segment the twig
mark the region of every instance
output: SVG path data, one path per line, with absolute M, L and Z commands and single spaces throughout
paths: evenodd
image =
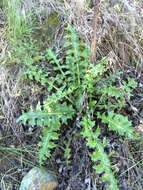
M 94 22 L 93 34 L 93 38 L 91 44 L 91 63 L 94 64 L 95 63 L 96 55 L 96 50 L 97 52 L 96 47 L 97 33 L 98 18 L 99 12 L 99 2 L 98 0 L 96 4 L 94 4 L 94 17 L 93 24 Z

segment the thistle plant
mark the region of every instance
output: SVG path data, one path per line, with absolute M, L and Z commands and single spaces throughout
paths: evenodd
M 32 109 L 26 113 L 24 113 L 18 118 L 17 122 L 21 121 L 25 124 L 26 122 L 33 127 L 39 125 L 42 129 L 41 141 L 39 144 L 39 161 L 42 165 L 46 159 L 52 156 L 52 150 L 58 145 L 59 131 L 60 127 L 68 125 L 68 120 L 74 120 L 80 111 L 81 117 L 80 122 L 81 130 L 80 135 L 85 139 L 89 148 L 93 151 L 90 156 L 94 164 L 93 168 L 95 169 L 97 174 L 101 174 L 103 182 L 108 182 L 106 188 L 109 190 L 118 190 L 117 180 L 115 179 L 115 175 L 110 160 L 110 156 L 104 151 L 107 144 L 105 135 L 104 140 L 100 139 L 102 125 L 97 125 L 97 119 L 112 131 L 117 132 L 120 136 L 135 140 L 136 136 L 130 120 L 121 114 L 121 110 L 126 104 L 126 99 L 124 95 L 125 91 L 130 98 L 132 89 L 136 87 L 135 81 L 128 79 L 128 81 L 122 81 L 124 92 L 114 84 L 121 73 L 112 74 L 114 73 L 108 73 L 107 66 L 107 59 L 104 59 L 96 65 L 90 64 L 90 48 L 84 43 L 80 39 L 74 28 L 69 25 L 65 28 L 66 33 L 64 46 L 65 48 L 64 57 L 57 56 L 52 49 L 47 49 L 44 57 L 52 67 L 48 68 L 46 75 L 40 67 L 30 65 L 32 74 L 30 70 L 26 73 L 28 77 L 29 80 L 38 82 L 47 88 L 47 98 L 43 103 L 43 110 L 38 103 L 36 110 Z M 86 106 L 82 109 L 81 109 L 84 99 L 84 94 L 86 94 Z M 55 77 L 51 76 L 53 71 L 55 72 Z M 37 72 L 39 73 L 37 77 Z

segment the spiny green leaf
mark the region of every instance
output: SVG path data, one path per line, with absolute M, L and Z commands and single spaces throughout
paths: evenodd
M 96 171 L 99 174 L 103 174 L 104 178 L 102 179 L 106 182 L 109 182 L 109 185 L 107 185 L 107 189 L 111 190 L 115 189 L 118 190 L 117 183 L 117 182 L 114 177 L 114 175 L 111 169 L 111 166 L 110 161 L 107 154 L 104 152 L 104 148 L 106 144 L 105 141 L 105 139 L 103 143 L 99 140 L 100 131 L 99 127 L 95 132 L 93 129 L 93 127 L 95 124 L 96 123 L 90 120 L 89 120 L 86 116 L 82 118 L 82 123 L 83 129 L 81 133 L 86 139 L 88 143 L 87 144 L 89 148 L 94 148 L 94 152 L 89 156 L 91 156 L 91 160 L 95 162 L 94 167 L 93 167 Z M 99 162 L 97 165 L 97 161 Z M 114 189 L 111 189 L 112 188 Z
M 135 139 L 137 136 L 134 131 L 134 128 L 132 126 L 131 121 L 128 120 L 128 118 L 122 115 L 114 113 L 113 111 L 109 112 L 108 111 L 107 117 L 105 113 L 102 114 L 102 115 L 99 113 L 97 114 L 99 119 L 101 119 L 103 123 L 107 123 L 110 130 L 112 130 L 118 132 L 121 136 L 126 135 L 126 137 L 130 138 L 131 139 Z

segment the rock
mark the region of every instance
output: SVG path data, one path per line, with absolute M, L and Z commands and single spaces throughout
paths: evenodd
M 26 175 L 23 179 L 21 183 L 20 188 L 19 190 L 54 190 L 58 185 L 58 183 L 56 179 L 55 175 L 52 174 L 52 172 L 42 167 L 38 168 L 39 167 L 34 167 L 36 168 L 31 169 Z
M 47 48 L 52 46 L 54 41 L 54 37 L 57 32 L 57 30 L 60 26 L 59 18 L 59 14 L 56 12 L 51 12 L 49 16 L 47 17 L 49 18 L 45 18 L 45 15 L 43 15 L 43 20 L 42 25 L 39 26 L 39 24 L 35 30 L 35 32 L 33 32 L 32 37 L 35 41 L 36 39 L 36 45 L 41 51 L 41 49 L 44 50 Z

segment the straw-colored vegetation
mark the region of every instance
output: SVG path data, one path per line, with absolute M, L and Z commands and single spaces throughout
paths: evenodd
M 49 159 L 53 156 L 53 152 L 65 143 L 62 139 L 62 128 L 68 134 L 65 128 L 69 126 L 72 133 L 71 140 L 74 135 L 82 139 L 86 143 L 91 161 L 95 170 L 95 177 L 99 177 L 96 188 L 100 189 L 101 180 L 105 185 L 106 189 L 115 190 L 119 189 L 122 173 L 118 171 L 118 165 L 111 164 L 114 157 L 114 148 L 109 152 L 105 151 L 108 146 L 108 134 L 111 131 L 124 141 L 131 143 L 139 141 L 142 145 L 140 138 L 141 134 L 137 133 L 131 117 L 124 110 L 128 105 L 132 111 L 142 123 L 142 119 L 137 109 L 132 103 L 131 97 L 138 86 L 136 78 L 130 77 L 124 79 L 123 77 L 127 70 L 133 71 L 142 77 L 143 67 L 143 13 L 142 9 L 143 5 L 142 1 L 136 0 L 131 1 L 127 0 L 115 1 L 109 0 L 101 0 L 98 5 L 99 12 L 98 17 L 96 41 L 96 60 L 95 64 L 90 62 L 90 45 L 93 38 L 93 24 L 94 12 L 92 6 L 89 1 L 82 1 L 38 0 L 4 0 L 0 11 L 1 17 L 1 29 L 0 33 L 1 37 L 0 70 L 0 100 L 2 144 L 8 139 L 5 135 L 9 134 L 20 141 L 20 148 L 10 147 L 4 148 L 5 145 L 1 146 L 0 150 L 7 153 L 8 151 L 18 155 L 20 154 L 23 159 L 23 163 L 27 163 L 26 154 L 35 155 L 32 149 L 21 144 L 22 134 L 26 137 L 34 135 L 38 137 L 40 132 L 40 137 L 33 147 L 38 147 L 38 151 L 36 163 L 45 164 L 47 159 Z M 131 185 L 133 189 L 142 189 L 143 184 L 140 180 L 142 177 L 138 169 L 142 166 L 142 161 L 132 157 L 136 171 L 140 175 L 134 184 L 132 180 Z M 64 159 L 66 154 L 66 163 L 71 163 L 69 159 L 72 159 L 70 147 L 73 142 L 71 141 L 67 148 L 61 147 L 65 150 L 63 157 Z M 9 188 L 2 176 L 1 179 L 3 189 Z M 39 131 L 35 135 L 34 128 L 38 127 Z M 25 132 L 25 125 L 30 129 Z M 92 187 L 96 186 L 92 181 Z M 131 149 L 135 148 L 134 144 Z M 129 166 L 128 170 L 133 166 Z

